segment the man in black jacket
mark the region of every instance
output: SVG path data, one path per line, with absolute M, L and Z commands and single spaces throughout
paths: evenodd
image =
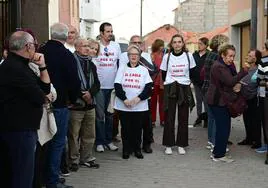
M 54 110 L 53 110 L 55 117 L 57 125 L 57 133 L 49 144 L 48 153 L 48 171 L 46 184 L 47 188 L 61 187 L 62 188 L 71 186 L 62 185 L 59 181 L 59 177 L 61 157 L 65 144 L 65 139 L 67 134 L 69 117 L 68 102 L 69 100 L 70 105 L 75 103 L 80 91 L 80 83 L 77 72 L 76 63 L 73 54 L 63 46 L 67 38 L 68 34 L 68 28 L 65 24 L 57 23 L 51 26 L 51 40 L 47 41 L 45 45 L 41 47 L 40 52 L 44 54 L 48 67 L 48 71 L 50 75 L 51 81 L 55 88 L 57 92 L 57 100 L 53 104 Z
M 17 31 L 10 36 L 9 43 L 9 53 L 7 58 L 0 67 L 0 142 L 1 151 L 0 160 L 0 170 L 1 184 L 5 185 L 5 187 L 20 188 L 32 187 L 32 183 L 34 171 L 34 157 L 37 140 L 37 129 L 39 129 L 41 117 L 42 117 L 42 106 L 45 102 L 45 98 L 50 92 L 50 81 L 43 54 L 35 53 L 35 45 L 33 37 L 28 33 L 21 31 Z M 30 61 L 39 66 L 40 74 L 40 79 L 35 75 L 28 65 Z

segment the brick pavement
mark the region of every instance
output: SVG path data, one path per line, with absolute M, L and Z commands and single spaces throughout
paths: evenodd
M 186 156 L 178 155 L 177 150 L 173 148 L 173 155 L 169 156 L 164 154 L 164 147 L 161 145 L 162 139 L 163 128 L 157 126 L 154 130 L 155 137 L 155 142 L 152 146 L 154 151 L 153 154 L 144 154 L 144 160 L 139 160 L 132 155 L 128 161 L 121 158 L 121 144 L 118 152 L 106 151 L 100 154 L 96 152 L 97 162 L 101 165 L 100 169 L 94 169 L 80 168 L 78 172 L 72 174 L 67 179 L 67 184 L 75 185 L 75 188 L 204 188 L 260 188 L 264 188 L 268 187 L 268 181 L 267 177 L 268 171 L 268 166 L 264 164 L 265 154 L 257 154 L 253 150 L 246 146 L 237 146 L 236 143 L 244 137 L 244 130 L 241 118 L 232 121 L 232 129 L 230 138 L 235 144 L 230 147 L 230 153 L 236 162 L 230 164 L 215 162 L 209 159 L 210 153 L 205 147 L 207 139 L 207 129 L 200 127 L 190 128 L 189 135 L 189 141 L 190 145 L 187 149 Z M 195 112 L 191 112 L 190 125 L 195 121 Z

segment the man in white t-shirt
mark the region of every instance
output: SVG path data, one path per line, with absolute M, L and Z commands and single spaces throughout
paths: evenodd
M 114 115 L 106 111 L 110 101 L 112 91 L 114 87 L 114 82 L 118 67 L 118 63 L 121 51 L 119 44 L 113 41 L 111 41 L 113 36 L 113 32 L 112 25 L 106 22 L 100 25 L 100 52 L 98 57 L 92 59 L 97 68 L 97 72 L 98 76 L 101 86 L 100 92 L 97 94 L 96 99 L 96 152 L 103 152 L 105 146 L 110 150 L 115 151 L 119 148 L 113 144 L 112 141 L 113 116 Z
M 64 46 L 68 49 L 73 53 L 74 53 L 75 49 L 74 43 L 78 36 L 79 35 L 77 30 L 74 26 L 70 25 L 68 25 L 68 37 Z
M 151 119 L 150 104 L 150 98 L 148 102 L 149 104 L 149 109 L 146 113 L 146 117 L 147 117 L 144 123 L 143 124 L 143 140 L 142 142 L 143 146 L 142 148 L 144 152 L 148 153 L 152 153 L 151 143 L 153 142 L 153 131 Z M 157 74 L 157 67 L 153 64 L 150 53 L 142 52 L 140 62 L 141 63 L 139 64 L 148 69 L 149 72 L 151 77 L 155 76 L 153 75 L 156 74 Z M 139 47 L 141 51 L 143 51 L 143 42 L 140 36 L 138 35 L 134 35 L 130 38 L 130 42 L 129 45 L 135 45 Z M 125 52 L 121 54 L 119 62 L 119 66 L 126 66 L 129 61 L 127 54 L 127 52 Z

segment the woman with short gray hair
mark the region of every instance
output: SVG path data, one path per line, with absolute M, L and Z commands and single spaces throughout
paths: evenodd
M 142 124 L 144 121 L 145 116 L 145 112 L 148 111 L 148 99 L 151 92 L 152 82 L 151 78 L 147 69 L 139 64 L 141 53 L 140 49 L 136 45 L 131 45 L 127 50 L 129 61 L 126 66 L 120 67 L 117 73 L 114 84 L 116 96 L 114 108 L 119 111 L 119 118 L 121 122 L 121 134 L 123 146 L 123 152 L 122 159 L 128 159 L 133 151 L 137 158 L 142 159 L 143 157 L 141 150 L 141 144 Z

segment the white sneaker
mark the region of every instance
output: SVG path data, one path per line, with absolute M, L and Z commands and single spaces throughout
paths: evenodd
M 206 146 L 206 148 L 210 150 L 214 148 L 214 145 L 210 142 L 208 142 Z
M 234 162 L 234 161 L 235 160 L 230 157 L 224 156 L 225 157 L 217 158 L 213 157 L 212 160 L 216 162 L 220 161 L 223 162 L 229 163 Z
M 117 151 L 118 149 L 117 145 L 116 147 L 111 141 L 111 143 L 107 145 L 107 148 L 112 151 Z
M 96 150 L 98 152 L 104 152 L 104 148 L 103 145 L 97 145 Z
M 186 152 L 184 148 L 182 147 L 178 147 L 178 152 L 181 156 L 182 155 L 186 154 Z
M 170 155 L 172 154 L 172 148 L 170 147 L 166 147 L 165 152 L 165 154 Z

